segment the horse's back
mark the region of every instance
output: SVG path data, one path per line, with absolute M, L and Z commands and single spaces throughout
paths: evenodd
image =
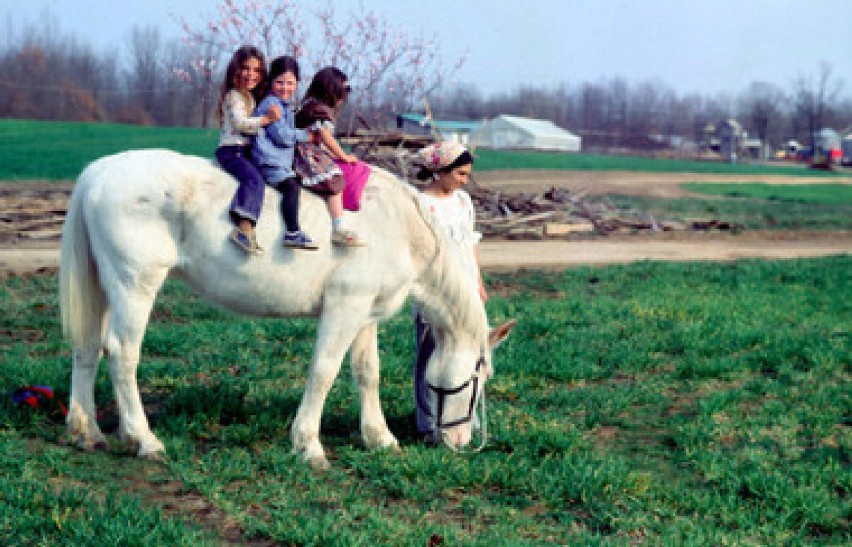
M 215 198 L 227 199 L 234 189 L 233 181 L 210 161 L 199 157 L 183 155 L 169 150 L 150 149 L 129 151 L 102 158 L 89 165 L 79 177 L 75 192 L 84 192 L 90 208 L 108 208 L 138 220 L 154 211 L 161 216 L 198 208 L 197 194 L 203 190 L 206 203 Z
M 361 211 L 349 214 L 349 224 L 368 239 L 367 248 L 343 249 L 330 244 L 331 224 L 325 201 L 309 192 L 301 192 L 300 224 L 320 246 L 320 251 L 285 250 L 280 243 L 285 229 L 280 212 L 280 193 L 268 187 L 257 229 L 258 240 L 267 251 L 263 257 L 248 257 L 229 241 L 228 234 L 233 227 L 227 212 L 238 183 L 210 160 L 163 150 L 136 150 L 105 157 L 92 163 L 80 176 L 74 198 L 82 203 L 93 252 L 103 282 L 129 286 L 135 289 L 158 289 L 157 281 L 169 273 L 179 276 L 204 297 L 239 312 L 255 315 L 313 315 L 321 312 L 324 294 L 384 294 L 382 301 L 399 303 L 398 291 L 410 287 L 413 263 L 410 254 L 410 235 L 403 217 L 413 209 L 403 204 L 412 202 L 404 184 L 387 172 L 375 169 L 363 195 Z

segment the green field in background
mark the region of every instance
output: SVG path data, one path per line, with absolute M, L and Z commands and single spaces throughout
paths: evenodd
M 212 157 L 218 140 L 218 129 L 155 127 L 100 123 L 60 122 L 2 119 L 0 123 L 0 180 L 73 180 L 88 163 L 100 157 L 122 151 L 143 148 L 165 148 L 188 154 Z M 604 170 L 738 174 L 780 174 L 798 176 L 822 176 L 830 179 L 839 173 L 811 170 L 802 165 L 774 165 L 728 164 L 716 162 L 568 153 L 479 150 L 475 150 L 477 170 L 510 169 Z

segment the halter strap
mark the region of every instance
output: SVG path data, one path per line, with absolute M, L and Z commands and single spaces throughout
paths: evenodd
M 480 355 L 475 369 L 470 378 L 456 388 L 445 388 L 433 385 L 426 380 L 427 387 L 436 393 L 438 397 L 437 419 L 436 426 L 440 433 L 440 441 L 451 450 L 457 453 L 463 453 L 468 451 L 452 446 L 446 439 L 446 434 L 442 429 L 466 423 L 472 421 L 476 402 L 476 397 L 480 370 L 486 361 L 484 355 Z M 473 390 L 467 416 L 448 422 L 442 422 L 444 400 L 447 396 L 457 394 L 469 386 L 473 382 Z M 477 453 L 484 449 L 488 439 L 485 397 L 485 384 L 483 384 L 479 398 L 480 408 L 481 441 L 479 446 L 469 451 L 473 453 Z M 415 404 L 428 415 L 433 416 L 427 405 L 423 404 L 418 393 L 415 398 Z M 421 346 L 426 338 L 431 327 L 428 323 L 424 323 L 420 341 Z
M 484 356 L 480 356 L 475 369 L 471 377 L 459 386 L 454 388 L 444 388 L 435 386 L 427 381 L 426 385 L 438 395 L 437 426 L 439 428 L 451 427 L 470 422 L 474 412 L 476 401 L 476 397 L 479 379 L 479 372 L 485 360 Z M 473 384 L 471 397 L 467 415 L 456 420 L 442 423 L 444 402 L 447 396 L 457 394 L 467 388 L 471 383 Z

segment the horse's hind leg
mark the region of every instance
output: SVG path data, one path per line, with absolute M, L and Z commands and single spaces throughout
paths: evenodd
M 141 400 L 136 377 L 142 341 L 156 292 L 166 275 L 165 271 L 157 275 L 159 282 L 148 286 L 147 290 L 139 289 L 132 291 L 123 288 L 110 296 L 112 313 L 108 322 L 105 344 L 119 417 L 119 434 L 122 439 L 138 447 L 137 456 L 145 458 L 158 459 L 164 450 L 164 446 L 150 429 Z M 121 305 L 114 305 L 120 299 Z
M 362 439 L 366 447 L 370 449 L 398 447 L 398 442 L 389 429 L 382 411 L 379 395 L 380 365 L 378 352 L 377 325 L 373 323 L 364 327 L 358 334 L 350 349 L 350 356 L 353 379 L 359 390 L 361 431 Z
M 97 423 L 94 389 L 101 349 L 101 341 L 98 335 L 98 339 L 91 340 L 83 347 L 74 347 L 73 352 L 73 365 L 71 377 L 71 390 L 68 413 L 66 420 L 69 433 L 83 450 L 102 450 L 106 448 L 106 440 Z

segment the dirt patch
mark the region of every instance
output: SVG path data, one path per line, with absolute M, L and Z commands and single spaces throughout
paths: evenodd
M 586 236 L 572 240 L 516 241 L 485 239 L 480 245 L 481 264 L 484 270 L 508 270 L 549 268 L 556 269 L 581 265 L 619 263 L 647 260 L 691 261 L 696 260 L 723 261 L 744 258 L 780 259 L 852 253 L 852 235 L 848 232 L 805 232 L 679 233 L 664 232 L 627 236 Z M 60 236 L 68 200 L 73 186 L 73 182 L 18 181 L 0 183 L 0 276 L 56 271 L 58 267 Z M 852 183 L 852 176 L 836 178 L 692 174 L 688 173 L 645 173 L 610 171 L 569 171 L 524 170 L 520 171 L 490 171 L 476 174 L 476 184 L 504 192 L 538 192 L 553 187 L 596 195 L 616 193 L 671 198 L 689 195 L 677 185 L 686 182 L 762 182 L 776 184 Z

